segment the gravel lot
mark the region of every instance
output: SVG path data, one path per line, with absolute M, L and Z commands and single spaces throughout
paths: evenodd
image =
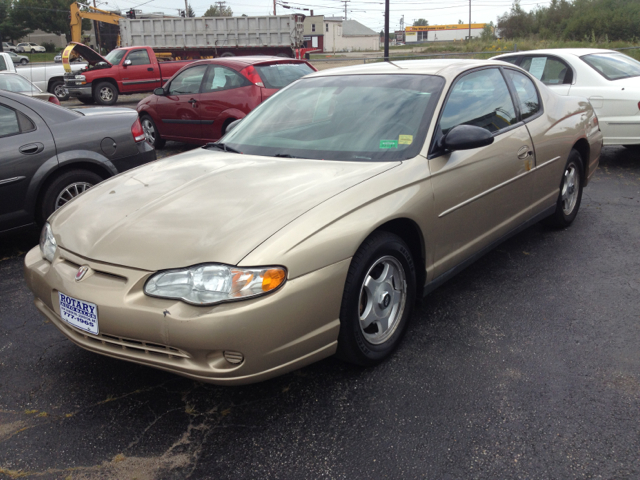
M 592 184 L 585 191 L 581 211 L 572 228 L 556 232 L 537 225 L 512 238 L 423 300 L 400 350 L 378 368 L 361 369 L 330 359 L 270 381 L 246 387 L 220 387 L 196 383 L 170 374 L 93 354 L 76 347 L 37 312 L 22 277 L 23 253 L 37 243 L 38 231 L 1 238 L 0 252 L 0 478 L 76 479 L 273 478 L 488 478 L 638 478 L 640 474 L 640 272 L 640 155 L 621 148 L 607 148 Z

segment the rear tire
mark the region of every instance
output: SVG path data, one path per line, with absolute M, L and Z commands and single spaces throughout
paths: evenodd
M 53 82 L 49 88 L 49 92 L 53 94 L 57 97 L 59 101 L 65 101 L 69 99 L 69 93 L 65 91 L 64 82 L 59 80 Z
M 112 105 L 116 103 L 118 98 L 118 90 L 112 83 L 108 82 L 100 82 L 95 88 L 93 92 L 93 97 L 98 105 Z
M 23 66 L 28 64 L 29 63 L 28 59 L 27 59 L 24 58 L 20 60 L 21 65 L 23 65 Z
M 42 201 L 39 207 L 39 220 L 43 224 L 53 212 L 65 204 L 69 201 L 93 186 L 103 181 L 102 177 L 95 173 L 87 170 L 72 170 L 64 173 L 53 179 L 46 188 L 42 197 Z
M 380 231 L 372 234 L 364 241 L 352 259 L 345 284 L 340 314 L 340 329 L 336 356 L 342 360 L 362 366 L 372 366 L 379 363 L 389 356 L 399 344 L 406 330 L 415 301 L 416 289 L 416 276 L 414 260 L 406 243 L 399 237 L 388 232 Z
M 160 135 L 156 125 L 152 118 L 148 115 L 142 115 L 140 118 L 142 127 L 146 138 L 147 142 L 151 144 L 154 148 L 159 149 L 163 148 L 166 142 Z
M 560 191 L 557 202 L 555 211 L 551 216 L 546 218 L 543 223 L 552 228 L 565 228 L 571 225 L 577 215 L 581 203 L 583 179 L 583 170 L 581 157 L 577 150 L 572 149 L 563 173 L 560 185 Z

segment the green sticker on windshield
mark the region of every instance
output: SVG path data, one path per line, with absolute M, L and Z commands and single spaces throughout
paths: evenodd
M 398 140 L 380 140 L 379 148 L 382 149 L 390 149 L 394 148 L 397 149 L 398 147 Z

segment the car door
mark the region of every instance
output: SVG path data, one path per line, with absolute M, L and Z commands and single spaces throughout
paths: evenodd
M 24 225 L 33 222 L 33 214 L 28 207 L 29 203 L 34 203 L 27 196 L 32 179 L 40 167 L 47 161 L 53 161 L 53 166 L 57 165 L 56 149 L 52 135 L 46 124 L 36 113 L 24 106 L 5 98 L 0 98 L 0 231 Z
M 232 69 L 218 64 L 214 64 L 209 67 L 198 104 L 200 114 L 202 118 L 202 131 L 203 139 L 210 140 L 217 140 L 222 136 L 225 122 L 229 117 L 220 115 L 229 109 L 238 110 L 246 115 L 260 103 L 260 96 L 259 87 L 255 86 L 247 79 Z M 237 113 L 234 113 L 234 118 L 238 117 Z
M 429 157 L 437 219 L 433 229 L 436 240 L 434 263 L 434 276 L 439 276 L 482 250 L 529 218 L 532 186 L 532 177 L 526 173 L 534 166 L 532 142 L 526 126 L 520 119 L 506 80 L 499 68 L 485 68 L 460 76 L 451 87 L 441 112 Z M 491 131 L 495 140 L 489 146 L 468 150 L 449 152 L 438 146 L 441 137 L 457 125 L 475 125 Z
M 186 139 L 197 139 L 202 137 L 201 108 L 199 103 L 201 96 L 200 92 L 202 83 L 209 65 L 197 65 L 186 69 L 177 74 L 166 87 L 167 95 L 158 97 L 156 107 L 160 120 L 159 128 L 161 135 Z
M 131 50 L 125 58 L 120 67 L 122 81 L 121 92 L 149 91 L 160 85 L 161 80 L 158 66 L 151 63 L 147 49 Z

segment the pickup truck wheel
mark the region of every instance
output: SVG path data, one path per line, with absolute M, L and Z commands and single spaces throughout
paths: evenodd
M 101 82 L 95 87 L 94 92 L 94 98 L 96 102 L 101 105 L 111 105 L 115 104 L 118 98 L 118 92 L 116 87 L 112 84 L 108 82 Z
M 141 117 L 141 123 L 144 133 L 147 142 L 151 144 L 154 148 L 159 149 L 165 146 L 165 140 L 161 138 L 157 128 L 154 122 L 150 116 L 146 115 Z
M 47 186 L 42 199 L 42 203 L 40 207 L 40 219 L 42 223 L 56 210 L 61 207 L 69 201 L 103 180 L 103 178 L 93 172 L 85 170 L 72 170 L 62 174 L 56 178 Z
M 22 65 L 26 65 L 28 63 L 28 59 L 24 58 L 20 60 L 20 62 Z
M 53 94 L 57 97 L 59 101 L 65 101 L 69 99 L 69 94 L 66 90 L 64 86 L 64 82 L 59 80 L 52 83 L 48 91 Z

